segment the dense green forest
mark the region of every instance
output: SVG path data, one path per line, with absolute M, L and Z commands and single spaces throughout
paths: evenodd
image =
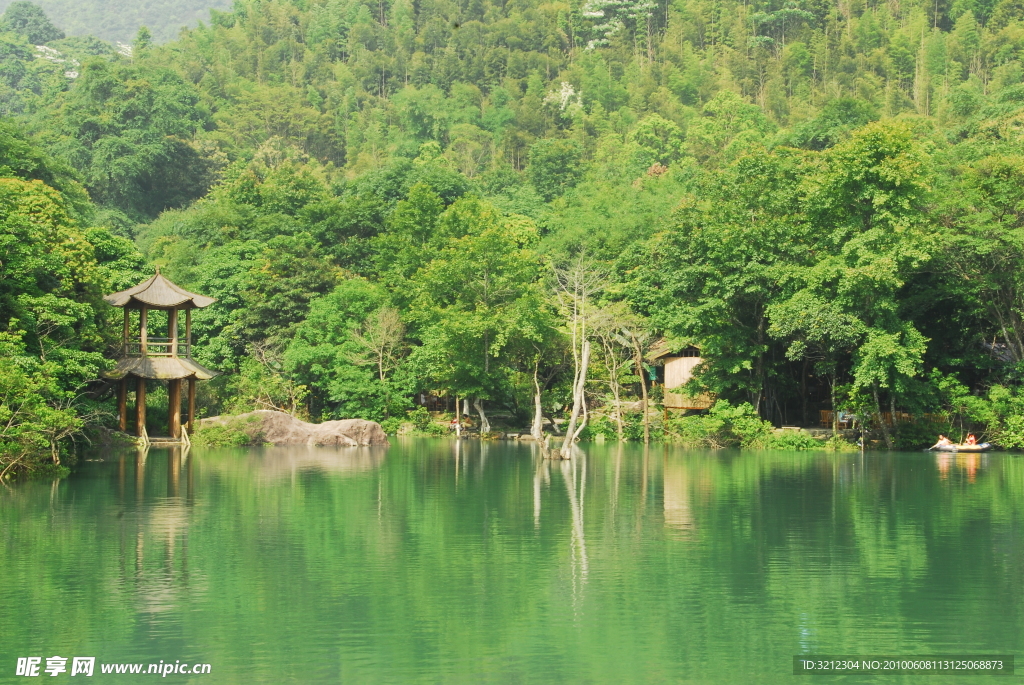
M 118 50 L 94 38 L 67 37 L 23 4 L 5 14 L 0 42 L 0 88 L 8 193 L 0 259 L 0 322 L 9 347 L 6 398 L 46 379 L 34 420 L 49 426 L 45 411 L 64 412 L 53 454 L 82 423 L 110 422 L 110 390 L 88 383 L 114 349 L 96 292 L 161 269 L 176 283 L 219 299 L 196 316 L 200 360 L 224 374 L 201 388 L 207 414 L 274 406 L 321 418 L 401 419 L 425 394 L 468 400 L 485 429 L 489 410 L 529 426 L 538 400 L 545 417 L 578 415 L 575 429 L 621 437 L 700 435 L 685 418 L 640 427 L 635 401 L 660 399 L 651 346 L 700 347 L 704 361 L 690 391 L 716 394 L 715 431 L 741 442 L 748 422 L 816 423 L 819 410 L 836 408 L 876 417 L 904 412 L 956 429 L 974 428 L 1007 447 L 1024 447 L 1024 147 L 1024 6 L 1015 0 L 870 3 L 592 0 L 582 3 L 316 0 L 237 0 L 231 10 L 161 46 L 146 29 Z M 879 436 L 888 446 L 916 446 L 935 426 L 878 424 Z M 0 451 L 28 453 L 24 435 L 8 431 Z M 81 256 L 63 259 L 53 245 Z

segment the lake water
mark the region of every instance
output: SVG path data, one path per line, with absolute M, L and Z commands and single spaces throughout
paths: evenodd
M 209 663 L 210 675 L 167 675 L 166 683 L 694 683 L 873 682 L 871 677 L 792 676 L 796 654 L 1024 654 L 1024 457 L 1011 455 L 855 454 L 699 451 L 631 445 L 586 445 L 571 463 L 539 460 L 530 444 L 394 439 L 391 449 L 262 448 L 109 453 L 60 482 L 29 482 L 0 491 L 0 682 L 14 684 L 18 656 L 95 656 L 97 673 L 88 682 L 152 682 L 155 676 L 102 675 L 99 663 Z M 894 676 L 877 682 L 921 682 L 919 676 Z M 928 683 L 962 682 L 946 676 L 928 676 Z

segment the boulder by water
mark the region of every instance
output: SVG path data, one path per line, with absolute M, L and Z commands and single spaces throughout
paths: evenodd
M 297 445 L 350 446 L 389 445 L 388 439 L 380 424 L 373 421 L 358 419 L 335 420 L 317 424 L 308 423 L 283 412 L 267 410 L 260 410 L 235 416 L 219 416 L 200 420 L 200 427 L 204 428 L 218 425 L 231 426 L 244 426 L 245 432 L 260 436 L 260 441 L 277 445 Z

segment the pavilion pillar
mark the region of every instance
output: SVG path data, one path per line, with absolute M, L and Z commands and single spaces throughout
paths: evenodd
M 178 309 L 173 309 L 168 312 L 168 336 L 171 341 L 170 357 L 178 357 Z
M 169 381 L 169 403 L 168 407 L 169 419 L 169 430 L 171 438 L 180 438 L 181 434 L 181 379 L 174 379 Z
M 147 341 L 148 333 L 147 329 L 148 319 L 148 314 L 147 307 L 142 306 L 140 316 L 140 330 L 141 356 L 146 357 L 148 354 Z
M 187 391 L 188 395 L 187 402 L 188 402 L 187 417 L 187 429 L 190 437 L 194 432 L 195 407 L 196 391 L 196 381 L 195 377 L 190 377 L 188 380 L 188 387 Z
M 124 433 L 127 428 L 127 377 L 122 377 L 118 383 L 118 404 L 119 430 Z
M 191 309 L 185 309 L 185 329 L 186 355 L 187 359 L 192 357 L 192 353 L 191 346 L 192 342 L 191 327 Z M 191 432 L 191 425 L 189 429 Z
M 130 311 L 126 306 L 123 311 L 123 326 L 122 355 L 125 356 L 127 355 L 130 326 Z
M 136 402 L 136 435 L 141 437 L 144 433 L 146 421 L 146 382 L 145 378 L 137 377 Z

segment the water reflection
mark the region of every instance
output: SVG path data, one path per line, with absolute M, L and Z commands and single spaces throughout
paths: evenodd
M 536 465 L 533 476 L 533 507 L 534 529 L 540 529 L 542 506 L 542 483 L 550 492 L 551 474 L 553 470 L 559 473 L 565 489 L 565 495 L 569 508 L 569 570 L 574 612 L 578 611 L 582 594 L 589 572 L 589 560 L 587 551 L 585 529 L 585 506 L 587 482 L 587 468 L 588 458 L 585 451 L 577 448 L 573 453 L 573 458 L 565 460 L 553 460 L 540 455 L 539 449 L 531 449 Z
M 953 466 L 966 477 L 967 483 L 974 483 L 979 472 L 988 466 L 988 453 L 965 453 L 937 452 L 936 457 L 936 462 L 940 478 L 944 480 L 948 478 Z
M 772 453 L 691 451 L 633 445 L 585 445 L 570 461 L 544 460 L 532 444 L 398 440 L 390 450 L 281 448 L 124 452 L 60 482 L 16 484 L 0 496 L 0 630 L 9 653 L 40 654 L 75 648 L 113 662 L 194 655 L 219 669 L 218 682 L 465 682 L 724 683 L 779 682 L 790 674 L 793 653 L 882 653 L 1015 652 L 1024 647 L 1024 604 L 1017 591 L 1024 566 L 1024 459 L 1009 455 Z
M 690 500 L 690 492 L 691 488 L 690 475 L 692 464 L 678 460 L 673 460 L 666 457 L 663 469 L 663 501 L 665 526 L 679 537 L 687 537 L 693 532 L 694 522 Z
M 243 469 L 255 475 L 262 481 L 270 482 L 285 479 L 293 481 L 300 472 L 318 472 L 323 474 L 354 475 L 379 469 L 388 451 L 387 447 L 325 447 L 298 445 L 235 450 L 238 459 L 230 461 L 220 460 L 208 463 L 208 467 L 219 469 Z

